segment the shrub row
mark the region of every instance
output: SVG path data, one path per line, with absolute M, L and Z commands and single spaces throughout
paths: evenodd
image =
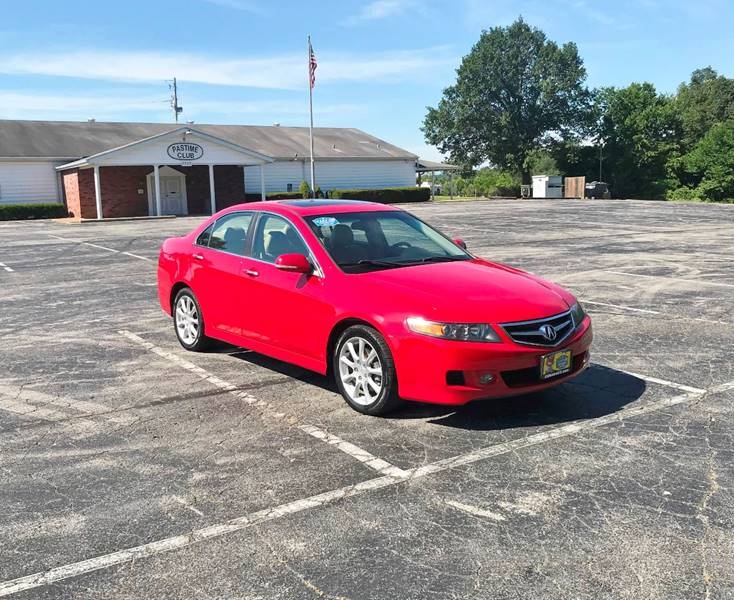
M 388 204 L 410 202 L 422 202 L 430 200 L 430 189 L 418 187 L 403 187 L 401 188 L 369 189 L 337 189 L 333 190 L 329 193 L 330 198 L 339 199 L 339 198 L 369 201 Z
M 300 192 L 272 192 L 266 194 L 266 200 L 291 199 L 301 199 L 302 197 Z M 245 202 L 257 201 L 261 201 L 261 194 L 257 193 L 246 193 L 245 196 Z
M 41 204 L 14 204 L 0 205 L 0 221 L 55 218 L 66 217 L 68 216 L 67 208 L 63 204 L 57 203 L 45 203 Z

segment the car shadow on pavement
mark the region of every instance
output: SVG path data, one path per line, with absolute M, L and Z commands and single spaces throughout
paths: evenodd
M 422 420 L 431 424 L 477 431 L 507 429 L 548 425 L 596 418 L 617 412 L 640 398 L 647 388 L 645 381 L 624 372 L 592 363 L 586 371 L 574 379 L 546 391 L 506 398 L 479 400 L 463 406 L 445 406 L 426 403 L 406 402 L 401 408 L 383 417 L 389 420 Z M 262 387 L 279 384 L 291 378 L 339 395 L 333 379 L 294 365 L 250 351 L 221 343 L 214 347 L 211 352 L 225 354 L 284 376 L 269 378 L 250 387 Z
M 408 407 L 393 416 L 402 419 L 420 418 L 437 425 L 472 430 L 491 430 L 541 426 L 596 418 L 614 413 L 639 399 L 647 388 L 645 381 L 623 372 L 593 363 L 586 371 L 573 380 L 546 391 L 507 398 L 482 400 L 454 408 L 421 404 L 414 407 Z
M 272 358 L 247 349 L 230 345 L 223 342 L 216 342 L 208 353 L 226 354 L 237 359 L 269 370 L 289 378 L 295 379 L 337 394 L 339 393 L 333 379 L 295 365 Z M 281 377 L 264 380 L 264 384 L 271 383 L 275 384 L 283 381 Z M 264 385 L 256 384 L 250 387 L 264 387 Z

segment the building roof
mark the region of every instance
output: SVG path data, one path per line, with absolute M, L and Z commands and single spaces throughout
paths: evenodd
M 459 171 L 463 167 L 459 166 L 446 163 L 441 163 L 432 161 L 422 160 L 417 161 L 416 168 L 417 172 L 446 171 Z
M 93 155 L 182 127 L 187 124 L 100 122 L 96 121 L 76 122 L 16 120 L 0 120 L 0 158 L 36 158 L 71 160 Z M 197 123 L 191 126 L 197 130 L 276 159 L 291 159 L 309 156 L 309 129 L 305 127 L 292 127 L 245 125 L 210 125 Z M 359 159 L 392 159 L 415 160 L 418 156 L 355 128 L 314 128 L 314 156 L 318 159 L 350 158 Z

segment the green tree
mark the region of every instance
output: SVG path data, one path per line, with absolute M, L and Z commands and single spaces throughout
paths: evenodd
M 508 27 L 497 27 L 484 32 L 458 68 L 456 84 L 445 89 L 441 100 L 436 108 L 429 107 L 423 129 L 427 141 L 451 156 L 451 160 L 475 166 L 487 161 L 500 168 L 518 173 L 526 184 L 530 181 L 530 171 L 526 159 L 532 150 L 548 145 L 554 137 L 567 137 L 580 131 L 587 122 L 590 93 L 584 85 L 586 73 L 575 44 L 569 43 L 559 47 L 556 43 L 548 40 L 543 32 L 520 19 Z
M 693 72 L 689 83 L 679 86 L 675 104 L 681 118 L 683 130 L 683 143 L 686 150 L 693 148 L 707 133 L 714 125 L 734 118 L 734 80 L 718 75 L 714 69 L 708 67 Z
M 734 118 L 726 122 L 713 125 L 692 151 L 682 159 L 685 170 L 689 173 L 694 182 L 692 186 L 677 189 L 671 196 L 677 198 L 697 198 L 715 201 L 734 199 Z
M 531 150 L 526 159 L 526 163 L 531 175 L 562 175 L 564 174 L 552 152 L 548 150 L 539 150 Z
M 680 155 L 680 121 L 671 97 L 658 94 L 651 83 L 634 83 L 624 89 L 606 88 L 598 93 L 598 112 L 601 116 L 598 127 L 598 139 L 602 146 L 604 178 L 610 182 L 612 194 L 617 197 L 663 198 L 668 189 L 676 185 L 669 172 L 668 165 Z

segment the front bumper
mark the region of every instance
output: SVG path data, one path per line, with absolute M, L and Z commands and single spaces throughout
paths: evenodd
M 590 318 L 586 317 L 576 332 L 562 344 L 554 348 L 525 346 L 509 341 L 498 343 L 461 342 L 438 339 L 415 334 L 392 340 L 400 396 L 405 399 L 437 404 L 460 405 L 476 400 L 512 396 L 543 390 L 567 381 L 580 373 L 589 365 L 589 350 L 593 337 Z M 569 373 L 546 380 L 540 380 L 540 357 L 553 351 L 571 349 L 573 360 L 572 369 Z M 489 374 L 492 378 L 492 382 L 482 383 L 482 377 L 486 379 Z

